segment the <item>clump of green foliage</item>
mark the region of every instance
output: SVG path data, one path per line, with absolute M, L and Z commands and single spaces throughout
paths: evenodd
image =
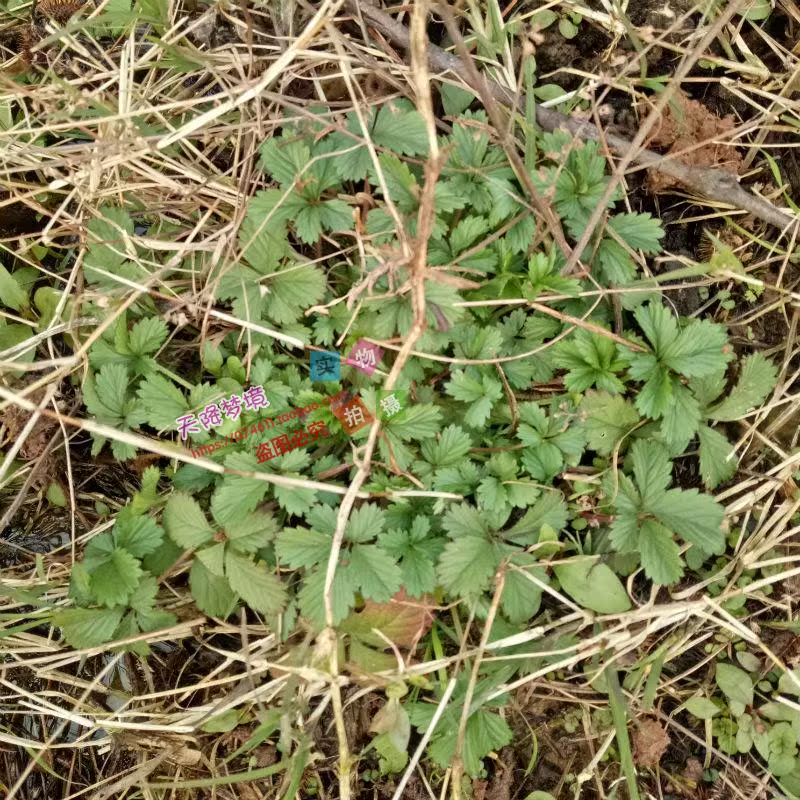
M 660 253 L 663 229 L 651 215 L 622 211 L 614 196 L 581 259 L 602 287 L 637 289 L 622 295 L 623 331 L 612 332 L 613 304 L 594 300 L 590 279 L 562 276 L 565 257 L 538 228 L 518 178 L 482 113 L 460 107 L 440 144 L 446 159 L 435 193 L 435 219 L 425 283 L 428 326 L 415 348 L 431 358 L 411 358 L 397 383 L 415 401 L 384 424 L 366 489 L 387 499 L 361 503 L 350 516 L 333 587 L 334 621 L 345 633 L 365 603 L 384 604 L 402 589 L 409 598 L 465 604 L 479 621 L 487 618 L 497 569 L 506 570 L 495 630 L 509 637 L 553 613 L 542 604 L 544 590 L 561 591 L 590 612 L 621 613 L 632 606 L 621 578 L 641 568 L 640 582 L 673 585 L 694 565 L 724 552 L 723 507 L 705 490 L 677 487 L 672 462 L 683 455 L 694 458 L 708 490 L 733 477 L 737 462 L 725 425 L 759 404 L 775 382 L 776 368 L 759 353 L 735 360 L 723 325 L 681 318 L 641 280 L 642 256 Z M 375 415 L 382 376 L 347 371 L 338 385 L 312 384 L 305 361 L 258 328 L 271 327 L 310 346 L 347 351 L 360 337 L 397 341 L 412 325 L 411 298 L 402 288 L 410 275 L 397 232 L 415 236 L 428 141 L 423 118 L 409 103 L 398 99 L 368 111 L 365 131 L 356 115 L 315 108 L 315 118 L 289 121 L 260 148 L 265 188 L 249 199 L 234 259 L 216 262 L 198 253 L 175 265 L 152 242 L 176 231 L 134 205 L 103 207 L 89 226 L 84 278 L 115 307 L 122 279 L 137 282 L 157 275 L 188 300 L 187 270 L 201 282 L 208 297 L 248 324 L 246 366 L 238 331 L 187 349 L 192 328 L 171 329 L 151 297 L 139 298 L 91 348 L 83 393 L 87 414 L 110 428 L 171 437 L 178 417 L 251 385 L 262 385 L 275 415 L 349 386 Z M 167 468 L 157 492 L 158 471 L 147 473 L 141 497 L 123 510 L 111 531 L 92 538 L 73 572 L 70 594 L 75 607 L 58 611 L 52 620 L 74 647 L 89 647 L 170 625 L 175 616 L 159 608 L 158 579 L 189 565 L 189 588 L 200 611 L 225 618 L 243 603 L 287 637 L 301 626 L 317 632 L 324 627 L 323 589 L 340 496 L 314 487 L 287 488 L 249 477 L 248 472 L 314 478 L 339 465 L 351 446 L 337 419 L 323 406 L 309 418 L 324 420 L 334 433 L 312 454 L 297 449 L 259 465 L 251 449 L 271 436 L 267 431 L 210 458 L 241 474 L 217 474 L 192 464 Z M 525 160 L 536 188 L 551 201 L 571 241 L 578 241 L 609 183 L 608 165 L 598 146 L 559 132 L 527 136 Z M 510 742 L 511 733 L 497 688 L 539 659 L 482 665 L 466 728 L 464 763 L 468 775 L 480 775 L 484 756 Z M 403 769 L 410 727 L 427 728 L 442 687 L 393 688 L 374 740 L 385 773 Z M 755 745 L 785 775 L 794 770 L 793 720 L 779 718 Z M 427 751 L 434 764 L 447 767 L 456 748 L 459 703 L 468 693 L 465 675 Z M 350 636 L 349 657 L 368 669 L 384 663 L 385 642 Z M 11 308 L 24 309 L 29 298 L 11 273 L 0 275 L 12 289 Z M 110 451 L 121 461 L 136 456 L 135 446 L 113 439 Z M 534 298 L 564 315 L 560 320 L 524 308 Z M 247 412 L 217 429 L 223 435 L 258 418 Z M 730 737 L 747 729 L 743 712 L 726 720 Z M 108 312 L 85 300 L 83 314 L 100 316 Z M 424 495 L 424 491 L 461 495 L 460 501 Z M 423 489 L 422 496 L 392 496 L 407 488 Z M 463 305 L 489 299 L 510 301 L 505 305 Z M 350 248 L 355 236 L 369 240 L 369 248 Z M 458 646 L 456 632 L 443 630 L 447 645 Z M 446 373 L 437 356 L 458 360 Z M 344 301 L 358 286 L 356 310 Z M 197 433 L 190 444 L 209 442 L 209 433 Z M 563 477 L 578 466 L 586 480 Z M 536 392 L 543 385 L 557 388 L 554 396 Z M 94 435 L 93 454 L 108 440 Z

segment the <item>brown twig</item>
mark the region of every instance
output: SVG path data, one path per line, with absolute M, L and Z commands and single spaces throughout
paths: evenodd
M 739 184 L 737 176 L 724 170 L 691 166 L 646 149 L 640 149 L 630 160 L 639 167 L 655 169 L 677 180 L 685 187 L 709 199 L 747 212 L 787 233 L 795 229 L 800 230 L 800 219 L 784 212 L 765 199 L 748 191 Z M 611 133 L 603 132 L 592 123 L 537 105 L 536 118 L 539 125 L 548 132 L 563 127 L 574 136 L 583 140 L 604 141 L 614 153 L 626 155 L 631 151 L 632 141 Z M 484 91 L 504 105 L 520 108 L 520 101 L 507 89 L 496 82 L 479 75 L 479 86 L 474 85 L 463 60 L 429 43 L 428 56 L 431 67 L 440 72 L 451 72 L 463 80 L 480 95 Z M 396 44 L 408 49 L 410 40 L 408 29 L 384 12 L 361 0 L 345 0 L 348 6 Z

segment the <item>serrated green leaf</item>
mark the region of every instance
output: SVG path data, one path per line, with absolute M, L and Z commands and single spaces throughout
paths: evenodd
M 731 352 L 726 352 L 727 338 L 724 327 L 705 320 L 695 320 L 680 332 L 678 336 L 658 351 L 661 361 L 671 369 L 688 377 L 701 377 L 715 373 L 732 357 Z
M 154 353 L 158 350 L 166 339 L 168 334 L 167 326 L 162 320 L 155 317 L 149 317 L 141 320 L 133 326 L 130 332 L 129 345 L 130 349 L 134 354 L 143 355 Z
M 668 308 L 661 303 L 651 302 L 636 309 L 634 315 L 639 325 L 651 344 L 656 354 L 660 355 L 664 352 L 678 339 L 679 333 L 678 322 Z
M 701 412 L 699 404 L 689 389 L 678 382 L 672 381 L 672 402 L 663 410 L 661 430 L 663 437 L 674 454 L 682 453 L 696 433 L 701 419 Z
M 255 512 L 226 526 L 225 532 L 231 548 L 241 553 L 253 553 L 267 545 L 274 537 L 277 529 L 277 525 L 273 517 L 265 513 Z
M 208 615 L 225 618 L 231 613 L 236 605 L 236 596 L 231 589 L 227 579 L 210 572 L 200 559 L 194 558 L 190 572 L 190 587 L 192 595 L 199 609 Z
M 128 600 L 128 606 L 138 613 L 144 614 L 153 608 L 158 589 L 158 585 L 155 577 L 145 574 Z
M 777 370 L 774 364 L 760 353 L 754 353 L 744 359 L 737 383 L 724 399 L 708 412 L 709 418 L 720 421 L 733 421 L 743 416 L 752 408 L 759 406 L 776 384 Z
M 89 583 L 92 595 L 99 603 L 108 607 L 125 604 L 137 586 L 142 575 L 142 571 L 138 560 L 126 550 L 119 548 L 115 548 L 104 562 L 96 566 L 91 572 Z
M 634 249 L 640 249 L 649 254 L 654 254 L 661 251 L 660 239 L 664 236 L 664 231 L 658 219 L 654 219 L 649 213 L 620 213 L 609 217 L 607 225 L 612 230 L 629 246 Z
M 311 570 L 306 576 L 298 595 L 299 604 L 302 615 L 312 623 L 317 630 L 325 627 L 324 589 L 326 573 L 326 568 L 323 564 L 321 567 Z M 332 587 L 331 599 L 334 625 L 341 623 L 347 616 L 354 603 L 354 596 L 356 589 L 350 570 L 340 568 L 336 570 Z
M 285 528 L 278 533 L 276 541 L 276 551 L 279 559 L 288 566 L 294 568 L 308 567 L 318 564 L 327 562 L 331 546 L 331 537 L 317 531 L 300 528 Z
M 325 292 L 326 286 L 325 274 L 311 263 L 274 273 L 263 283 L 269 291 L 265 296 L 264 314 L 267 318 L 279 324 L 291 324 L 299 319 L 303 311 L 321 300 Z
M 97 647 L 111 641 L 117 628 L 122 620 L 123 608 L 89 609 L 75 608 L 57 612 L 53 617 L 53 624 L 61 628 L 65 639 L 73 647 L 80 649 Z
M 350 514 L 345 533 L 345 539 L 352 542 L 365 542 L 375 539 L 384 529 L 384 511 L 375 503 L 366 503 Z
M 439 559 L 437 570 L 440 582 L 448 592 L 456 596 L 473 596 L 485 590 L 499 563 L 498 555 L 491 543 L 481 536 L 463 536 L 447 543 Z
M 226 545 L 223 541 L 197 550 L 194 557 L 200 560 L 210 573 L 219 577 L 224 577 L 224 557 L 226 550 Z
M 658 497 L 648 501 L 647 510 L 656 516 L 666 527 L 682 536 L 685 540 L 698 546 L 707 553 L 720 554 L 724 551 L 725 539 L 721 526 L 724 518 L 724 509 L 710 496 L 701 494 L 695 489 L 688 490 L 670 489 Z
M 378 602 L 386 602 L 399 590 L 402 582 L 401 570 L 394 559 L 377 545 L 368 545 L 360 544 L 354 546 L 350 551 L 350 561 L 351 573 L 363 596 Z
M 466 503 L 451 505 L 442 522 L 443 527 L 450 537 L 454 539 L 464 536 L 487 536 L 488 528 L 478 509 Z
M 226 526 L 242 518 L 254 510 L 259 503 L 264 499 L 270 484 L 259 479 L 229 474 L 217 488 L 212 496 L 211 509 L 213 516 L 221 525 Z M 224 463 L 227 468 L 243 471 L 257 472 L 258 468 L 256 457 L 251 453 L 240 453 L 227 456 Z
M 430 523 L 426 517 L 416 517 L 410 531 L 392 530 L 380 536 L 379 543 L 382 549 L 399 561 L 402 578 L 402 585 L 409 597 L 418 597 L 425 593 L 433 591 L 436 583 L 436 578 L 434 566 L 444 547 L 444 540 L 430 534 Z
M 631 455 L 635 480 L 644 503 L 647 504 L 649 499 L 659 497 L 671 482 L 671 473 L 672 465 L 666 450 L 661 443 L 639 439 L 632 444 Z
M 636 408 L 645 416 L 655 419 L 660 419 L 669 408 L 673 400 L 673 389 L 674 381 L 668 370 L 653 360 L 652 368 L 645 380 L 644 384 L 638 393 L 635 402 Z M 632 373 L 637 361 L 636 356 L 631 363 Z
M 293 515 L 300 515 L 317 501 L 317 490 L 305 487 L 287 486 L 283 486 L 273 485 L 273 492 L 276 500 L 282 509 Z M 289 477 L 303 478 L 300 473 L 284 473 Z
M 146 422 L 157 430 L 169 430 L 175 428 L 177 419 L 189 412 L 189 405 L 181 392 L 171 381 L 160 375 L 150 375 L 141 382 L 137 391 L 137 396 L 142 406 Z
M 193 549 L 211 541 L 215 532 L 208 522 L 198 502 L 188 495 L 183 493 L 175 493 L 169 499 L 165 507 L 163 520 L 166 531 L 172 540 L 185 549 Z
M 277 576 L 262 563 L 254 563 L 249 557 L 239 554 L 232 550 L 228 550 L 225 559 L 225 573 L 231 588 L 253 609 L 267 615 L 276 615 L 285 607 L 287 596 L 286 588 Z
M 436 467 L 450 466 L 460 463 L 470 450 L 471 444 L 470 436 L 461 428 L 456 425 L 449 425 L 438 436 L 435 441 L 427 440 L 422 443 L 421 452 L 426 461 Z
M 678 581 L 682 576 L 683 570 L 679 547 L 675 543 L 671 532 L 658 523 L 651 520 L 644 520 L 641 524 L 639 535 L 639 543 L 641 562 L 646 574 L 655 584 L 670 585 Z
M 114 529 L 114 539 L 118 547 L 122 547 L 138 559 L 157 550 L 163 541 L 164 531 L 152 518 L 145 516 L 138 516 L 134 517 L 119 517 Z
M 583 426 L 589 447 L 601 455 L 610 455 L 622 440 L 640 421 L 639 414 L 629 400 L 603 392 L 590 391 L 585 394 L 579 407 L 583 420 Z
M 428 147 L 427 129 L 422 115 L 417 111 L 406 101 L 396 100 L 383 105 L 378 112 L 371 133 L 375 143 L 393 152 L 408 155 L 422 155 L 427 153 Z
M 729 479 L 735 474 L 738 464 L 732 443 L 719 431 L 704 425 L 698 429 L 700 473 L 706 488 L 714 489 L 721 483 Z
M 436 435 L 439 429 L 442 412 L 438 406 L 430 404 L 416 404 L 405 409 L 387 422 L 385 426 L 386 431 L 391 433 L 403 441 L 429 439 Z
M 529 546 L 538 543 L 544 525 L 555 531 L 559 531 L 566 526 L 568 517 L 567 506 L 560 491 L 548 491 L 543 494 L 525 514 L 510 530 L 503 533 L 506 539 L 517 544 Z

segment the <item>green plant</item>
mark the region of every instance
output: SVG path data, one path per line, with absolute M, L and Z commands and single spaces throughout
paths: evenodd
M 58 611 L 53 616 L 53 623 L 61 628 L 67 642 L 77 648 L 97 647 L 108 641 L 124 638 L 170 626 L 177 620 L 173 614 L 157 607 L 157 570 L 150 569 L 149 559 L 162 547 L 164 531 L 146 512 L 154 497 L 160 471 L 150 467 L 143 482 L 143 489 L 119 515 L 112 530 L 93 538 L 85 548 L 83 559 L 73 566 L 69 591 L 77 607 Z M 129 649 L 142 655 L 149 653 L 147 643 L 140 642 L 129 645 Z
M 794 796 L 800 795 L 800 762 L 797 757 L 800 743 L 800 714 L 792 701 L 781 702 L 781 695 L 800 696 L 800 676 L 796 670 L 779 674 L 771 673 L 767 681 L 755 679 L 751 676 L 760 670 L 760 660 L 743 651 L 744 661 L 750 668 L 746 670 L 729 663 L 717 662 L 715 670 L 715 682 L 718 692 L 711 697 L 696 695 L 685 702 L 683 707 L 696 717 L 711 721 L 711 727 L 719 748 L 727 754 L 748 753 L 754 748 L 772 774 L 776 776 L 784 789 Z

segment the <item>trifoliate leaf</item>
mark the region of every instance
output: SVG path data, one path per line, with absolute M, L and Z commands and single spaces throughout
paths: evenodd
M 678 581 L 683 573 L 682 563 L 678 545 L 674 542 L 672 533 L 657 522 L 650 520 L 644 520 L 641 524 L 639 535 L 639 543 L 641 562 L 646 574 L 655 584 L 670 585 Z
M 425 593 L 433 591 L 436 581 L 434 566 L 444 547 L 443 539 L 430 535 L 430 523 L 426 517 L 417 516 L 410 531 L 395 529 L 381 535 L 379 539 L 380 547 L 391 556 L 398 560 L 402 576 L 402 585 L 409 597 L 418 597 Z
M 188 495 L 179 492 L 172 495 L 167 502 L 164 512 L 164 526 L 171 539 L 185 549 L 193 549 L 211 541 L 215 532 L 208 522 L 198 502 Z
M 139 561 L 125 549 L 115 548 L 110 554 L 107 560 L 95 567 L 91 572 L 89 584 L 92 595 L 99 603 L 109 607 L 125 604 L 138 585 L 142 572 Z
M 726 436 L 716 430 L 704 425 L 698 429 L 700 473 L 704 483 L 708 489 L 714 489 L 721 483 L 731 478 L 735 473 L 738 465 L 733 446 Z
M 619 444 L 636 426 L 640 420 L 639 414 L 629 400 L 603 392 L 590 391 L 585 394 L 579 407 L 581 416 L 584 420 L 583 427 L 588 443 L 588 447 L 604 457 L 610 455 Z
M 503 395 L 503 388 L 501 383 L 485 375 L 479 378 L 475 376 L 477 372 L 455 370 L 452 374 L 452 379 L 445 385 L 446 392 L 457 400 L 470 404 L 464 417 L 465 424 L 473 428 L 480 428 L 485 424 L 494 404 Z
M 390 419 L 385 426 L 385 430 L 393 434 L 403 441 L 429 439 L 436 435 L 439 429 L 442 412 L 438 406 L 431 404 L 416 404 L 407 408 L 401 413 Z
M 777 369 L 773 363 L 760 353 L 753 353 L 743 360 L 738 382 L 722 401 L 708 412 L 708 416 L 712 419 L 720 421 L 733 421 L 745 415 L 750 409 L 759 406 L 775 385 L 777 374 Z
M 194 558 L 189 576 L 191 593 L 199 609 L 210 616 L 227 617 L 234 609 L 237 599 L 226 578 L 215 575 L 207 569 L 200 559 Z
M 113 637 L 115 631 L 121 622 L 124 610 L 120 608 L 92 609 L 74 608 L 57 612 L 53 617 L 53 624 L 61 628 L 65 639 L 72 647 L 80 649 L 97 647 L 110 641 Z
M 624 383 L 615 375 L 627 366 L 628 360 L 619 350 L 616 344 L 608 338 L 584 331 L 578 331 L 574 335 L 557 346 L 554 363 L 558 366 L 569 370 L 564 380 L 566 388 L 574 392 L 582 392 L 594 386 L 614 394 L 624 391 Z
M 286 604 L 287 593 L 286 588 L 277 576 L 262 563 L 254 563 L 248 556 L 242 555 L 232 550 L 228 550 L 225 559 L 225 573 L 231 588 L 253 609 L 267 615 L 279 614 Z

